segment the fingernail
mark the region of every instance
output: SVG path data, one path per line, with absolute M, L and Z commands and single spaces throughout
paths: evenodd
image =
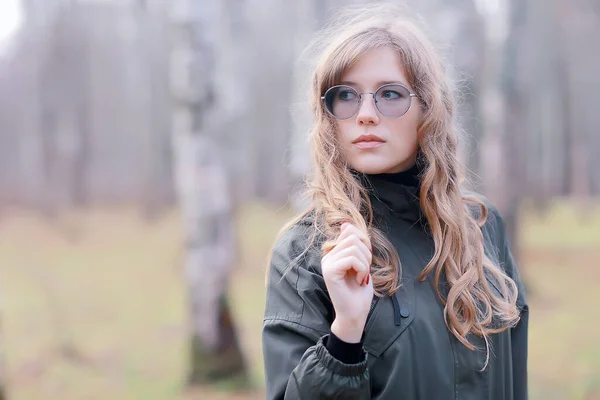
M 370 275 L 367 275 L 366 284 L 368 285 L 370 281 Z

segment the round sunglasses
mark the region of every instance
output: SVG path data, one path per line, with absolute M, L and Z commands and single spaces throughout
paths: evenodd
M 329 88 L 321 98 L 328 113 L 337 119 L 341 120 L 345 120 L 350 118 L 357 114 L 362 103 L 362 96 L 366 94 L 372 94 L 375 107 L 384 116 L 390 118 L 399 118 L 406 114 L 410 108 L 413 97 L 419 97 L 402 84 L 386 84 L 377 89 L 376 92 L 366 92 L 360 93 L 351 86 L 343 85 L 337 85 Z

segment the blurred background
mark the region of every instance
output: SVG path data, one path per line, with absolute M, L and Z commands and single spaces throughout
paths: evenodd
M 0 0 L 0 399 L 264 399 L 260 335 L 265 294 L 264 277 L 267 257 L 279 228 L 305 204 L 299 195 L 303 175 L 308 171 L 307 132 L 311 120 L 305 98 L 310 61 L 302 50 L 339 7 L 367 1 L 305 0 Z M 461 159 L 470 171 L 471 185 L 491 198 L 506 219 L 531 304 L 530 359 L 530 390 L 532 399 L 600 399 L 600 214 L 600 2 L 596 0 L 409 0 L 407 9 L 422 16 L 448 64 L 460 103 Z

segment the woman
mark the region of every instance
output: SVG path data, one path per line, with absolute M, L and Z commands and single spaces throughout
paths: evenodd
M 311 100 L 314 122 L 311 134 L 312 172 L 308 180 L 311 208 L 286 225 L 276 241 L 269 268 L 263 335 L 263 347 L 268 399 L 484 399 L 505 400 L 527 398 L 527 347 L 528 309 L 518 270 L 512 259 L 502 219 L 497 210 L 481 196 L 465 193 L 460 187 L 463 177 L 457 157 L 457 129 L 454 124 L 455 107 L 440 59 L 419 28 L 388 10 L 364 10 L 339 19 L 321 39 L 327 44 L 312 75 Z

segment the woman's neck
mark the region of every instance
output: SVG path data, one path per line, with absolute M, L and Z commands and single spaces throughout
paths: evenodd
M 368 177 L 376 178 L 395 183 L 407 186 L 416 187 L 420 187 L 420 182 L 419 175 L 421 171 L 416 162 L 412 167 L 407 170 L 395 173 L 368 174 Z

